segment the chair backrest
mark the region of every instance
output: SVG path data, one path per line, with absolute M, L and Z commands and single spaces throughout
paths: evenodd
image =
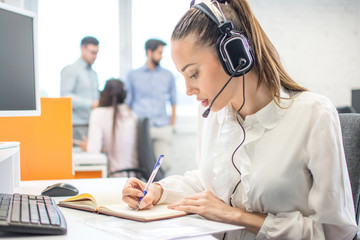
M 354 113 L 345 113 L 343 114 L 339 114 L 342 131 L 342 135 L 343 139 L 345 155 L 351 184 L 356 215 L 356 219 L 358 223 L 359 217 L 359 209 L 360 187 L 360 114 Z
M 151 174 L 157 159 L 156 159 L 154 154 L 152 141 L 151 139 L 150 132 L 149 119 L 147 118 L 138 118 L 137 129 L 137 152 L 138 158 L 139 168 L 144 170 L 144 176 L 147 180 L 150 176 Z M 158 181 L 164 177 L 164 173 L 162 169 L 160 168 L 154 180 L 154 181 Z
M 356 111 L 354 107 L 350 106 L 340 106 L 342 107 L 337 107 L 337 110 L 339 114 L 344 113 L 356 113 Z

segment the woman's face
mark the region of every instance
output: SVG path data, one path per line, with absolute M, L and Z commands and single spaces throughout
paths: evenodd
M 208 107 L 216 95 L 221 89 L 229 78 L 223 69 L 221 64 L 215 51 L 208 47 L 201 47 L 194 45 L 195 40 L 191 35 L 183 39 L 172 41 L 172 57 L 177 70 L 184 76 L 186 83 L 186 94 L 190 96 L 195 94 L 197 99 L 203 107 Z M 216 112 L 223 108 L 230 100 L 234 90 L 234 86 L 230 86 L 235 83 L 233 79 L 230 83 L 218 97 L 211 108 L 212 111 Z

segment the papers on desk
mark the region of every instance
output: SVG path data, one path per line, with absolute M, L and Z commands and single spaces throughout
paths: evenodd
M 207 220 L 197 215 L 189 215 L 187 216 L 151 222 L 137 222 L 113 217 L 101 218 L 93 218 L 84 220 L 83 222 L 93 227 L 110 232 L 120 238 L 118 239 L 135 239 L 139 240 L 152 239 L 162 240 L 169 239 L 177 239 L 187 237 L 192 237 L 215 234 L 218 233 L 243 229 L 244 227 L 222 223 Z

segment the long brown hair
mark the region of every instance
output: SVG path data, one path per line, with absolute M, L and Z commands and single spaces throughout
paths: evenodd
M 101 93 L 99 103 L 99 107 L 105 107 L 112 106 L 114 111 L 113 115 L 112 132 L 112 137 L 114 141 L 114 139 L 116 126 L 117 120 L 116 122 L 117 116 L 121 114 L 118 109 L 118 104 L 120 104 L 124 103 L 126 95 L 125 86 L 124 88 L 124 83 L 118 79 L 113 78 L 108 80 L 107 79 L 104 89 Z
M 299 85 L 287 74 L 282 65 L 278 54 L 275 48 L 261 27 L 259 23 L 253 14 L 246 0 L 228 0 L 225 5 L 219 3 L 226 19 L 232 21 L 235 30 L 242 32 L 248 39 L 253 50 L 255 60 L 254 69 L 258 75 L 258 86 L 263 82 L 269 90 L 274 101 L 279 105 L 280 103 L 280 86 L 292 91 L 306 91 L 307 89 Z M 199 46 L 206 46 L 212 48 L 216 53 L 216 47 L 217 39 L 221 36 L 221 32 L 215 22 L 214 22 L 198 9 L 190 8 L 179 21 L 175 27 L 172 34 L 172 40 L 179 40 L 191 35 L 196 36 L 196 40 L 195 44 Z

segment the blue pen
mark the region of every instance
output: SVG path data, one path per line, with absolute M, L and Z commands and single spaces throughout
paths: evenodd
M 147 193 L 148 189 L 153 181 L 162 163 L 164 155 L 160 155 L 158 159 L 150 176 L 148 180 L 144 190 L 143 191 L 144 197 Z M 138 211 L 141 201 L 143 198 L 142 196 L 139 200 L 135 210 Z

